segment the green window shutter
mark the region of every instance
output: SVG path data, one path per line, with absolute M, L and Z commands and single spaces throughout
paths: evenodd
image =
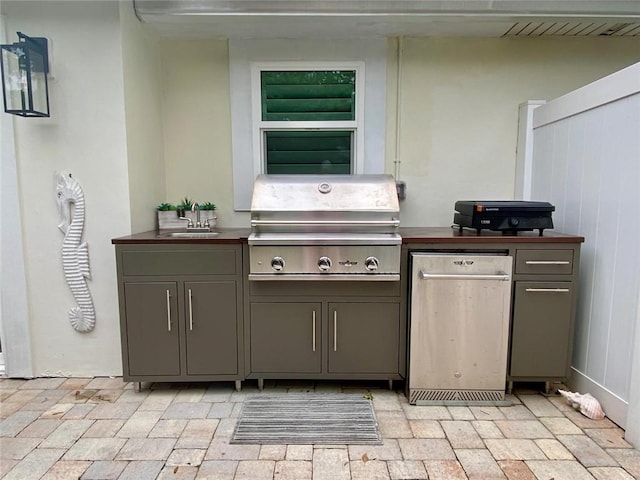
M 266 131 L 265 135 L 266 157 L 266 173 L 273 174 L 351 174 L 352 139 L 353 131 Z
M 356 72 L 351 70 L 345 71 L 261 71 L 262 121 L 334 121 L 355 120 L 355 88 Z

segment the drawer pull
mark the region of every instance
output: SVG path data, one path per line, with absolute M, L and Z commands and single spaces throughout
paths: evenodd
M 333 327 L 334 332 L 333 344 L 334 342 L 333 349 L 335 353 L 337 350 L 337 310 L 334 310 L 333 315 L 334 326 Z
M 189 304 L 189 325 L 190 331 L 193 331 L 193 317 L 192 298 L 192 290 L 190 289 L 188 290 Z
M 536 292 L 541 293 L 539 292 L 550 293 L 569 293 L 571 289 L 565 288 L 526 288 L 525 291 L 528 292 Z
M 524 262 L 528 265 L 569 265 L 571 261 L 556 261 L 536 260 L 528 260 Z
M 312 315 L 312 351 L 315 352 L 316 350 L 316 312 L 317 311 L 313 310 Z
M 166 296 L 167 316 L 167 324 L 168 332 L 171 332 L 171 317 L 170 292 L 169 290 L 166 290 Z

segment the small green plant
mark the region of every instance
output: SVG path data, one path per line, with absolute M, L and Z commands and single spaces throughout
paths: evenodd
M 200 209 L 203 210 L 209 210 L 211 211 L 216 210 L 216 205 L 211 202 L 208 202 L 208 201 L 201 204 L 200 205 Z
M 184 211 L 191 210 L 191 209 L 193 205 L 193 200 L 189 199 L 188 197 L 184 197 L 181 202 L 177 207 L 179 209 L 186 210 Z
M 155 208 L 159 211 L 174 211 L 178 208 L 174 205 L 169 203 L 161 203 Z

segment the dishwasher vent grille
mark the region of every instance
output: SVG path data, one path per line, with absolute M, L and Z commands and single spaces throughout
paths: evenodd
M 503 401 L 505 397 L 505 390 L 453 390 L 431 389 L 411 389 L 409 403 L 412 404 L 423 401 L 436 402 L 490 402 Z

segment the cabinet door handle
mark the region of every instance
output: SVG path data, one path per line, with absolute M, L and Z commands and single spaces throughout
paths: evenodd
M 337 350 L 337 310 L 334 310 L 333 315 L 333 349 L 335 353 Z
M 569 293 L 571 289 L 565 288 L 526 288 L 525 291 L 528 292 L 537 292 L 556 293 Z
M 571 261 L 556 261 L 536 260 L 528 260 L 524 263 L 530 265 L 569 265 Z
M 315 352 L 316 350 L 316 312 L 317 311 L 313 310 L 312 315 L 312 351 Z
M 167 324 L 168 332 L 171 332 L 171 307 L 170 300 L 171 294 L 170 296 L 170 292 L 167 288 L 166 292 L 166 296 L 167 316 Z
M 191 332 L 193 329 L 193 317 L 192 298 L 192 290 L 190 289 L 188 290 L 189 304 L 189 328 Z

